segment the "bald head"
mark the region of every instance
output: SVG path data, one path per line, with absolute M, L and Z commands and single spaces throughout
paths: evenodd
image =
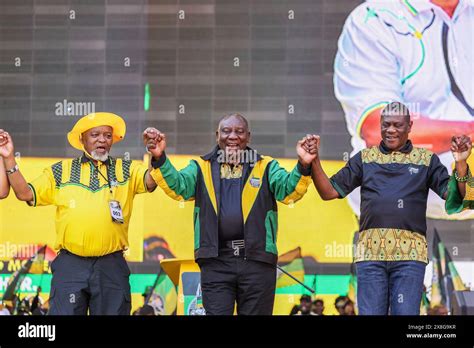
M 248 131 L 249 131 L 249 124 L 246 118 L 242 115 L 237 113 L 232 113 L 234 114 L 229 114 L 222 117 L 219 122 L 218 129 L 219 130 L 222 123 L 227 120 L 231 118 L 236 118 L 240 120 L 245 126 Z
M 410 118 L 411 118 L 409 110 L 407 106 L 400 102 L 391 102 L 382 110 L 381 117 L 394 116 L 403 116 L 407 118 L 407 122 L 410 122 Z

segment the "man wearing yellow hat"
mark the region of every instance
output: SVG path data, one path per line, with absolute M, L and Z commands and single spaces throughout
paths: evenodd
M 51 287 L 49 314 L 60 315 L 86 315 L 88 310 L 90 314 L 129 315 L 131 309 L 129 277 L 130 272 L 122 252 L 128 248 L 128 227 L 135 194 L 150 192 L 156 188 L 156 184 L 149 174 L 147 167 L 130 161 L 110 157 L 109 153 L 113 144 L 120 141 L 124 138 L 126 130 L 125 122 L 120 116 L 110 113 L 94 113 L 81 118 L 67 135 L 69 143 L 75 148 L 84 152 L 80 157 L 59 162 L 45 169 L 42 175 L 27 185 L 15 161 L 13 143 L 9 133 L 0 134 L 8 139 L 7 143 L 0 147 L 0 154 L 3 158 L 10 183 L 18 199 L 25 201 L 32 206 L 56 205 L 56 229 L 57 235 L 55 248 L 61 250 L 51 265 L 53 275 Z

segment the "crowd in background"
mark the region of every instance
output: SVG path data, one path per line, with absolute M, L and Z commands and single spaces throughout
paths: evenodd
M 294 306 L 289 314 L 292 315 L 324 315 L 324 302 L 322 299 L 318 299 L 312 300 L 311 296 L 307 295 L 302 295 L 300 299 L 300 304 Z M 356 315 L 354 302 L 347 296 L 340 296 L 335 299 L 334 305 L 339 315 Z M 427 310 L 427 315 L 450 315 L 447 307 L 443 305 L 437 305 Z
M 15 294 L 11 300 L 3 300 L 0 304 L 0 315 L 46 315 L 48 311 L 49 307 L 49 301 L 45 301 L 40 297 L 41 287 L 38 287 L 37 292 L 34 296 L 26 296 L 23 298 Z
M 312 300 L 311 296 L 307 295 L 302 295 L 300 299 L 300 304 L 293 307 L 289 315 L 324 315 L 324 302 L 322 299 L 318 299 Z M 339 315 L 355 315 L 354 304 L 350 298 L 346 296 L 340 296 L 336 298 L 335 303 L 334 304 Z
M 27 297 L 21 299 L 16 295 L 12 301 L 3 301 L 0 305 L 0 315 L 46 315 L 48 310 L 48 301 L 44 301 L 39 295 L 41 288 L 39 287 L 36 295 Z M 318 298 L 314 300 L 308 295 L 302 295 L 299 304 L 294 306 L 289 314 L 292 315 L 324 315 L 325 306 L 323 300 Z M 335 299 L 334 305 L 339 315 L 356 315 L 354 302 L 347 296 L 340 296 Z M 147 304 L 145 304 L 133 312 L 132 315 L 143 316 L 152 316 L 156 315 L 153 307 Z M 449 315 L 448 309 L 442 305 L 438 305 L 428 310 L 428 315 Z

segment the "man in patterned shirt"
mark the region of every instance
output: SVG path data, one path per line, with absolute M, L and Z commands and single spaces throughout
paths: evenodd
M 459 212 L 466 189 L 466 182 L 470 176 L 466 160 L 469 156 L 472 147 L 470 138 L 464 135 L 452 137 L 451 150 L 455 159 L 455 170 L 451 178 L 436 154 L 423 148 L 415 148 L 408 138 L 412 125 L 408 108 L 401 103 L 393 102 L 386 106 L 382 112 L 380 120 L 382 140 L 379 145 L 364 149 L 351 158 L 344 168 L 329 179 L 323 171 L 318 157 L 312 162 L 312 173 L 313 181 L 322 199 L 327 200 L 345 197 L 357 187 L 361 187 L 361 198 L 360 233 L 355 258 L 358 281 L 357 301 L 360 315 L 419 315 L 427 255 L 426 230 L 426 213 L 429 188 L 446 200 L 446 209 L 448 213 Z M 309 135 L 307 145 L 311 152 L 317 152 L 319 147 L 319 136 Z

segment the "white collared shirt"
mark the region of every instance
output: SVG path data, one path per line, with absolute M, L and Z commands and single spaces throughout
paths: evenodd
M 474 0 L 461 0 L 451 19 L 441 8 L 427 0 L 368 0 L 356 8 L 347 19 L 338 43 L 338 51 L 335 62 L 334 84 L 336 97 L 341 103 L 344 110 L 348 129 L 352 137 L 353 155 L 367 146 L 360 136 L 360 128 L 365 118 L 375 109 L 385 105 L 391 101 L 400 101 L 406 104 L 412 112 L 434 119 L 443 120 L 473 122 L 474 94 Z M 427 216 L 438 218 L 447 218 L 444 207 L 444 201 L 430 191 Z M 350 203 L 356 213 L 360 215 L 360 193 L 358 189 L 349 196 Z M 437 154 L 450 173 L 453 160 L 451 153 Z M 448 66 L 461 92 L 461 97 L 454 94 L 448 71 Z M 443 47 L 443 27 L 446 23 L 447 46 Z M 470 212 L 465 212 L 453 217 L 459 219 L 474 215 Z M 448 54 L 448 62 L 443 58 L 446 50 Z M 429 148 L 429 143 L 423 146 Z

